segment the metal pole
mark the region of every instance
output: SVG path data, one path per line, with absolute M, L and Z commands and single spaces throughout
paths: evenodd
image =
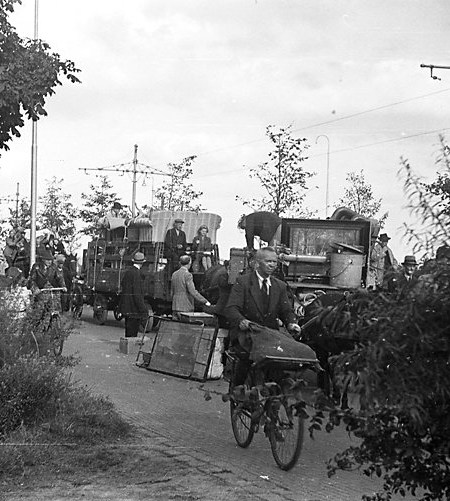
M 133 171 L 132 192 L 132 216 L 134 219 L 136 210 L 135 211 L 136 199 L 136 182 L 137 160 L 137 155 L 138 145 L 134 145 L 134 152 L 133 167 Z
M 31 158 L 31 209 L 30 232 L 30 267 L 36 262 L 36 230 L 37 208 L 37 123 L 34 119 L 32 122 L 32 135 Z M 34 25 L 34 40 L 38 40 L 38 0 L 35 0 Z
M 330 141 L 327 135 L 320 135 L 316 137 L 316 145 L 317 143 L 319 138 L 324 137 L 327 141 L 327 161 L 326 180 L 326 192 L 325 213 L 325 218 L 328 217 L 329 199 L 329 181 L 330 159 Z

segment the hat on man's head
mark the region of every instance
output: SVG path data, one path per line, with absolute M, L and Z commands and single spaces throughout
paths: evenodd
M 133 263 L 141 263 L 141 264 L 145 262 L 145 257 L 143 253 L 141 252 L 136 252 L 133 257 L 132 259 Z
M 209 229 L 206 225 L 202 225 L 200 226 L 198 231 L 203 230 L 201 229 L 206 229 L 207 232 L 209 232 Z
M 118 202 L 114 202 L 113 207 L 111 208 L 119 210 L 122 209 L 122 205 Z
M 380 237 L 378 237 L 380 241 L 386 241 L 386 242 L 390 240 L 392 238 L 388 236 L 387 233 L 383 233 L 378 236 Z
M 37 257 L 41 259 L 42 260 L 48 260 L 53 261 L 53 256 L 49 250 L 47 249 L 40 249 L 37 254 Z
M 406 266 L 408 265 L 413 266 L 417 266 L 418 264 L 416 261 L 415 256 L 411 255 L 406 255 L 402 264 L 402 265 Z
M 174 223 L 180 223 L 184 224 L 184 220 L 183 220 L 179 218 L 175 219 Z

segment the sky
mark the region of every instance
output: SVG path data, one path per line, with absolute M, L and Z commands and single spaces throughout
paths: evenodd
M 38 122 L 38 194 L 45 192 L 46 182 L 54 176 L 64 179 L 63 190 L 72 195 L 75 205 L 81 204 L 81 193 L 87 193 L 102 172 L 94 169 L 131 164 L 136 144 L 139 163 L 160 170 L 191 155 L 196 155 L 191 182 L 202 193 L 201 204 L 206 210 L 222 216 L 218 239 L 222 259 L 228 258 L 230 248 L 245 246 L 244 234 L 235 226 L 240 215 L 251 211 L 235 198 L 262 195 L 260 185 L 249 177 L 250 169 L 265 161 L 272 145 L 265 134 L 266 126 L 292 127 L 293 136 L 306 138 L 309 147 L 303 169 L 316 173 L 308 182 L 306 206 L 325 217 L 326 173 L 329 165 L 329 215 L 344 192 L 348 173 L 362 171 L 389 215 L 384 229 L 391 237 L 390 245 L 399 261 L 412 252 L 401 225 L 414 222 L 406 206 L 402 180 L 398 174 L 401 156 L 408 159 L 415 172 L 428 182 L 436 178 L 437 135 L 449 128 L 450 70 L 435 70 L 440 80 L 430 78 L 430 72 L 420 64 L 450 65 L 450 2 L 444 0 L 132 0 L 39 0 L 38 34 L 64 59 L 71 59 L 81 71 L 81 84 L 63 83 L 47 101 L 48 116 Z M 0 199 L 15 196 L 18 182 L 20 196 L 30 196 L 31 148 L 31 124 L 27 124 L 0 157 Z M 23 0 L 10 20 L 22 37 L 33 37 L 35 0 Z M 138 206 L 151 203 L 153 190 L 164 180 L 160 175 L 146 178 L 139 176 L 135 195 Z M 115 190 L 124 204 L 131 205 L 132 181 L 129 174 L 107 172 Z M 0 211 L 8 207 L 3 200 Z

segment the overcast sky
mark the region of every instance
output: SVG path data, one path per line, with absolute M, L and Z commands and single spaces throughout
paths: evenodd
M 310 180 L 307 204 L 323 218 L 325 211 L 327 148 L 327 135 L 330 145 L 330 205 L 334 205 L 343 194 L 346 174 L 362 169 L 377 198 L 383 198 L 383 211 L 390 211 L 385 230 L 393 237 L 390 243 L 399 260 L 411 251 L 402 237 L 401 224 L 410 220 L 398 173 L 401 155 L 409 159 L 416 171 L 430 181 L 435 178 L 438 132 L 449 127 L 450 70 L 437 70 L 440 80 L 433 80 L 420 64 L 450 65 L 450 2 L 446 0 L 354 0 L 129 0 L 39 0 L 39 36 L 64 58 L 73 60 L 80 69 L 82 84 L 65 83 L 47 103 L 48 116 L 38 122 L 38 189 L 41 193 L 51 176 L 64 177 L 64 191 L 73 194 L 75 204 L 96 180 L 94 170 L 88 176 L 78 169 L 107 167 L 133 161 L 134 144 L 138 144 L 138 162 L 160 169 L 195 154 L 193 184 L 204 193 L 201 205 L 224 218 L 218 235 L 222 258 L 227 258 L 229 247 L 242 247 L 246 240 L 236 227 L 238 216 L 248 210 L 235 200 L 235 196 L 257 195 L 259 186 L 248 177 L 249 168 L 265 161 L 271 145 L 264 132 L 269 123 L 283 127 L 292 126 L 297 136 L 307 138 L 310 147 L 304 169 L 318 174 Z M 21 195 L 30 195 L 31 127 L 27 125 L 0 158 L 0 197 L 14 196 L 19 182 Z M 34 24 L 34 0 L 24 0 L 10 20 L 22 37 L 32 37 Z M 110 172 L 109 177 L 124 203 L 131 204 L 132 178 Z M 137 204 L 150 203 L 152 180 L 140 178 L 137 188 Z M 162 179 L 155 177 L 154 188 Z

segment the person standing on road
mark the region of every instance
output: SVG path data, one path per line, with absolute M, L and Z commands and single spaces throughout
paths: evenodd
M 137 337 L 141 321 L 148 315 L 148 310 L 145 304 L 144 295 L 143 277 L 140 270 L 145 262 L 145 255 L 141 252 L 136 252 L 132 260 L 133 266 L 125 272 L 121 284 L 121 291 L 119 303 L 119 312 L 123 314 L 125 318 L 125 337 Z
M 391 238 L 385 233 L 379 235 L 378 240 L 374 245 L 371 252 L 369 271 L 371 285 L 376 288 L 381 288 L 386 285 L 386 284 L 393 272 L 395 272 L 398 266 L 397 260 L 395 258 L 392 251 L 388 245 L 388 243 Z
M 195 300 L 206 306 L 211 306 L 211 303 L 195 289 L 192 275 L 189 271 L 192 261 L 190 256 L 184 255 L 179 260 L 180 268 L 172 274 L 171 284 L 172 300 L 172 315 L 174 320 L 180 320 L 179 312 L 195 312 Z
M 280 319 L 296 339 L 300 338 L 301 328 L 297 323 L 295 315 L 288 297 L 286 284 L 272 276 L 277 267 L 277 255 L 274 249 L 270 247 L 258 249 L 255 256 L 255 269 L 250 272 L 239 277 L 232 288 L 225 312 L 231 326 L 230 335 L 230 347 L 239 358 L 235 373 L 234 384 L 244 384 L 250 363 L 249 356 L 252 347 L 251 324 L 255 323 L 278 331 Z

